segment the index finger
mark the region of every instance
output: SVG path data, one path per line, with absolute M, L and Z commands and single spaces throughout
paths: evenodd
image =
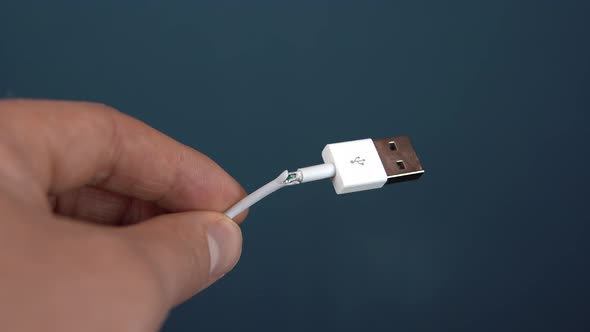
M 0 153 L 9 154 L 12 158 L 1 158 L 5 160 L 15 160 L 11 175 L 17 173 L 30 180 L 32 186 L 39 187 L 43 193 L 59 194 L 86 184 L 96 185 L 107 190 L 155 203 L 171 211 L 205 210 L 224 211 L 245 194 L 241 186 L 211 159 L 195 150 L 180 143 L 141 122 L 104 105 L 80 102 L 10 100 L 0 102 Z M 11 166 L 4 165 L 5 170 Z

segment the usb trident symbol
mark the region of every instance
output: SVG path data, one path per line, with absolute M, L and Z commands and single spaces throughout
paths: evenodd
M 364 165 L 365 159 L 361 159 L 358 155 L 355 159 L 350 161 L 351 165 L 352 164 L 356 163 L 360 165 Z

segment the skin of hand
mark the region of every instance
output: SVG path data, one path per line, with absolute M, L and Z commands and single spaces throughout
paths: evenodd
M 3 100 L 0 106 L 0 331 L 157 331 L 172 308 L 210 285 L 234 267 L 240 257 L 242 240 L 239 224 L 245 217 L 244 213 L 231 221 L 221 213 L 246 194 L 241 186 L 210 158 L 105 105 L 77 102 Z

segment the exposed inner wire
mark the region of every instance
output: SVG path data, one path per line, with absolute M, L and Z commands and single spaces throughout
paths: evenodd
M 301 171 L 296 171 L 294 172 L 289 172 L 283 182 L 286 185 L 293 185 L 302 183 L 303 178 L 302 173 Z

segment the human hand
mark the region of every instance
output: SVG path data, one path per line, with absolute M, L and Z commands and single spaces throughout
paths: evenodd
M 45 101 L 7 100 L 0 103 L 0 331 L 153 331 L 159 328 L 170 309 L 205 288 L 233 268 L 240 256 L 242 239 L 239 227 L 220 213 L 244 196 L 244 189 L 214 162 L 202 154 L 177 142 L 140 122 L 105 106 L 87 103 Z M 240 223 L 245 216 L 241 215 L 235 220 Z

